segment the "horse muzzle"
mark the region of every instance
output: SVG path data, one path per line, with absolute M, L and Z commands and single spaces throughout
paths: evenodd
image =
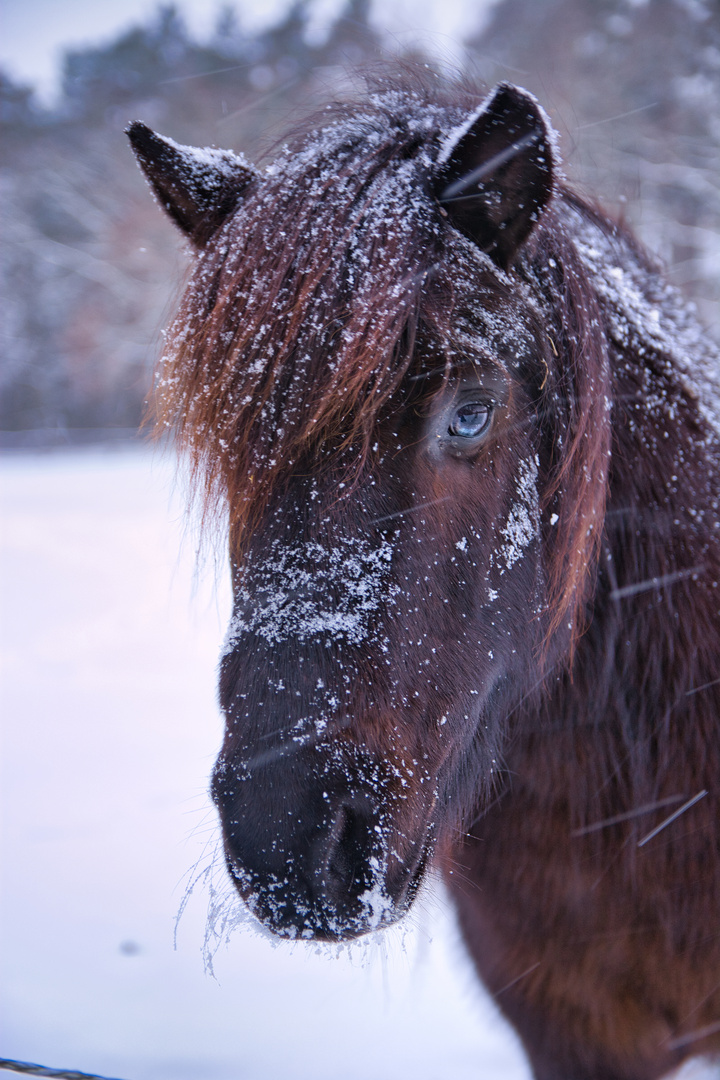
M 222 821 L 226 859 L 232 879 L 253 914 L 275 933 L 283 937 L 329 940 L 350 939 L 395 922 L 407 911 L 420 885 L 432 848 L 430 818 L 433 801 L 397 793 L 391 769 L 356 751 L 351 755 L 325 752 L 315 745 L 283 761 L 247 770 L 221 757 L 214 771 L 212 790 Z

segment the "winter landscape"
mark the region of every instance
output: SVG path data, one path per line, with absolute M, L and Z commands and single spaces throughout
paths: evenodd
M 569 177 L 637 229 L 717 338 L 720 288 L 720 18 L 709 0 L 505 0 L 487 4 L 461 40 L 435 40 L 432 58 L 409 36 L 388 37 L 377 4 L 352 0 L 318 33 L 315 5 L 300 0 L 284 8 L 275 24 L 249 30 L 228 4 L 202 41 L 188 31 L 180 9 L 166 5 L 115 38 L 67 52 L 60 92 L 50 104 L 16 79 L 0 75 L 4 239 L 0 276 L 6 314 L 0 351 L 0 796 L 2 800 L 0 914 L 0 1058 L 136 1080 L 531 1080 L 519 1041 L 477 982 L 441 885 L 426 885 L 405 923 L 347 947 L 273 941 L 240 907 L 226 877 L 207 781 L 223 734 L 216 694 L 218 656 L 229 618 L 230 591 L 223 543 L 201 553 L 172 455 L 137 435 L 160 337 L 188 259 L 175 233 L 153 206 L 122 132 L 137 117 L 182 142 L 231 146 L 257 158 L 287 126 L 287 118 L 352 92 L 351 67 L 391 56 L 462 70 L 488 85 L 509 77 L 541 96 L 558 129 Z M 684 1080 L 712 1080 L 718 1072 L 696 1061 L 676 1075 Z

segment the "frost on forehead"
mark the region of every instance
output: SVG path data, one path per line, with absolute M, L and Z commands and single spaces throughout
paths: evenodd
M 252 634 L 263 638 L 271 645 L 290 638 L 299 640 L 344 641 L 357 645 L 372 637 L 371 617 L 391 601 L 400 589 L 387 582 L 393 547 L 386 540 L 375 547 L 363 539 L 341 540 L 330 548 L 314 541 L 285 544 L 274 542 L 267 557 L 258 562 L 248 557 L 246 572 L 236 594 L 236 609 L 225 642 L 223 654 L 230 653 L 244 635 Z

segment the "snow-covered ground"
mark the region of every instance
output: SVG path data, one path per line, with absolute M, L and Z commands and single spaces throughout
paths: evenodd
M 441 891 L 428 891 L 404 928 L 346 951 L 276 943 L 241 925 L 214 954 L 215 980 L 203 968 L 208 889 L 199 885 L 187 903 L 173 948 L 174 925 L 193 866 L 204 867 L 216 838 L 215 818 L 206 794 L 207 778 L 220 739 L 221 723 L 215 704 L 215 663 L 229 607 L 227 585 L 210 574 L 195 582 L 192 542 L 184 543 L 181 500 L 171 498 L 171 465 L 141 449 L 6 456 L 0 463 L 2 527 L 2 778 L 3 819 L 1 1056 L 133 1080 L 518 1080 L 530 1078 L 515 1037 L 477 986 Z

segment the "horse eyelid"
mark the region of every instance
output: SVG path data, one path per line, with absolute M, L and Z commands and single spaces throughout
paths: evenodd
M 501 403 L 495 398 L 488 396 L 484 396 L 481 392 L 477 392 L 477 399 L 474 392 L 470 391 L 465 399 L 460 401 L 453 402 L 454 412 L 472 405 L 480 405 L 490 410 L 491 414 L 501 407 Z

